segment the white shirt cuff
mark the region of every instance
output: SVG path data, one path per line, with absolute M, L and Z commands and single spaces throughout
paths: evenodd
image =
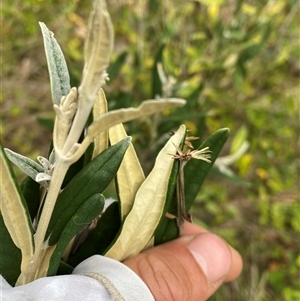
M 0 281 L 0 299 L 10 301 L 36 301 L 49 300 L 66 301 L 70 300 L 75 301 L 109 301 L 113 300 L 120 301 L 154 301 L 152 294 L 144 282 L 133 271 L 123 264 L 115 260 L 98 255 L 94 255 L 80 263 L 74 270 L 72 275 L 67 275 L 48 277 L 38 279 L 28 284 L 16 287 L 11 287 L 1 275 Z

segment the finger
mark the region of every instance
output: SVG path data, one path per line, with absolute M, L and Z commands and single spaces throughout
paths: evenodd
M 222 283 L 230 271 L 232 263 L 231 253 L 227 244 L 220 238 L 214 234 L 203 232 L 204 233 L 184 236 L 169 242 L 149 249 L 132 258 L 125 261 L 124 263 L 139 275 L 147 285 L 157 301 L 203 301 L 208 299 Z
M 238 251 L 231 246 L 227 244 L 231 253 L 232 263 L 231 268 L 225 279 L 225 282 L 231 281 L 238 277 L 240 274 L 242 270 L 243 265 L 241 256 Z M 185 221 L 183 225 L 182 233 L 183 237 L 185 235 L 197 234 L 204 233 L 208 233 L 209 231 L 202 227 Z

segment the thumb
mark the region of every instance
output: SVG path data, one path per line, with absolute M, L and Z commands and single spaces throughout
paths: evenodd
M 231 249 L 222 239 L 215 235 L 210 233 L 202 233 L 184 236 L 164 244 L 151 248 L 124 262 L 127 266 L 137 273 L 150 289 L 156 301 L 203 301 L 208 299 L 225 280 L 231 269 L 232 262 Z

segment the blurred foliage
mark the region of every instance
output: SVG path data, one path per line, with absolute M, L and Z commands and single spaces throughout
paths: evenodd
M 248 141 L 250 146 L 247 152 L 230 166 L 237 177 L 251 183 L 249 187 L 213 174 L 203 187 L 192 212 L 196 222 L 208 227 L 222 236 L 241 252 L 244 260 L 244 272 L 238 280 L 223 287 L 211 300 L 244 300 L 259 301 L 280 300 L 293 301 L 299 300 L 300 264 L 299 249 L 300 217 L 299 188 L 299 77 L 300 73 L 299 40 L 299 2 L 295 0 L 210 0 L 181 1 L 177 0 L 109 0 L 108 4 L 115 28 L 115 50 L 110 71 L 111 79 L 106 88 L 110 109 L 139 104 L 143 100 L 162 95 L 184 97 L 189 101 L 186 107 L 177 111 L 160 114 L 127 124 L 127 131 L 132 136 L 142 163 L 147 170 L 152 166 L 156 153 L 164 142 L 165 134 L 184 122 L 194 136 L 200 136 L 202 140 L 218 128 L 227 127 L 231 129 L 231 137 L 225 147 L 224 156 L 236 150 L 244 141 Z M 43 21 L 54 33 L 65 54 L 71 74 L 72 86 L 78 86 L 82 63 L 82 48 L 91 1 L 33 0 L 14 0 L 2 4 L 2 43 L 1 136 L 5 146 L 32 158 L 47 153 L 47 146 L 51 138 L 51 132 L 35 120 L 49 121 L 53 116 L 46 62 L 38 21 Z M 165 83 L 161 84 L 158 74 L 165 75 Z

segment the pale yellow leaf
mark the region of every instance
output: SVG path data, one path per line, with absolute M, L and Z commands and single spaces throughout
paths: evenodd
M 104 0 L 94 0 L 92 10 L 89 17 L 87 39 L 86 37 L 84 48 L 84 60 L 85 62 L 83 72 L 83 78 L 79 90 L 81 94 L 83 94 L 84 99 L 89 101 L 94 98 L 98 92 L 100 87 L 104 85 L 108 75 L 107 76 L 106 69 L 108 68 L 113 45 L 114 36 L 113 27 L 110 16 L 107 10 L 106 4 Z
M 126 122 L 135 119 L 171 108 L 175 107 L 179 107 L 185 105 L 186 101 L 184 99 L 174 98 L 169 99 L 151 100 L 143 101 L 139 107 L 135 108 L 127 108 L 111 111 L 97 119 L 88 129 L 87 135 L 86 139 L 91 140 L 96 137 L 98 133 L 107 129 L 117 124 Z
M 158 155 L 153 169 L 141 186 L 136 195 L 133 206 L 131 210 L 125 219 L 119 236 L 112 247 L 108 251 L 105 256 L 121 261 L 122 261 L 137 254 L 143 250 L 153 235 L 154 231 L 160 220 L 163 213 L 169 180 L 174 162 L 174 159 L 172 155 L 175 155 L 177 151 L 176 146 L 178 147 L 184 137 L 186 130 L 185 126 L 183 124 L 176 133 L 172 136 Z
M 96 100 L 93 109 L 93 115 L 94 119 L 98 119 L 101 115 L 106 114 L 108 110 L 107 101 L 103 89 L 100 89 Z M 93 155 L 92 157 L 94 158 L 108 147 L 108 131 L 106 130 L 97 135 L 94 140 L 94 146 Z
M 26 211 L 24 202 L 21 197 L 15 185 L 8 166 L 3 149 L 1 147 L 0 160 L 0 166 L 1 174 L 0 178 L 1 182 L 0 189 L 0 210 L 6 227 L 15 245 L 20 249 L 22 254 L 21 271 L 25 271 L 27 267 L 29 260 L 33 253 L 33 238 L 30 218 Z
M 84 58 L 85 62 L 83 72 L 82 81 L 78 89 L 79 94 L 77 111 L 70 131 L 63 150 L 66 153 L 77 143 L 91 111 L 100 88 L 104 85 L 108 77 L 106 70 L 109 65 L 110 57 L 113 47 L 113 28 L 110 16 L 107 10 L 106 4 L 104 0 L 93 0 L 93 7 L 89 17 L 88 30 L 84 48 Z
M 145 178 L 144 173 L 141 166 L 132 143 L 131 142 L 125 154 L 117 174 L 118 189 L 121 207 L 121 216 L 122 220 L 127 215 L 131 208 L 137 191 L 143 182 Z M 109 138 L 112 145 L 116 144 L 118 142 L 127 137 L 126 131 L 121 123 L 109 129 Z

